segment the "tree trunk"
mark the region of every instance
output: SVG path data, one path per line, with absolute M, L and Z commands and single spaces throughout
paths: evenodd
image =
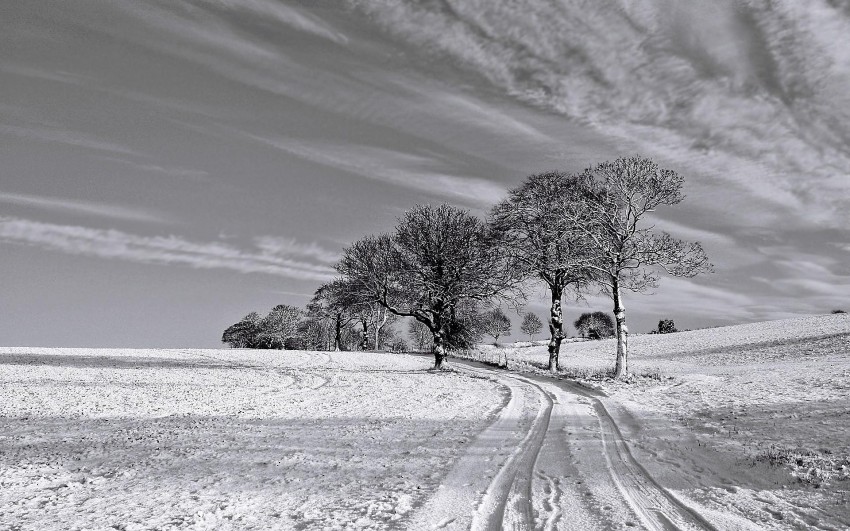
M 389 316 L 389 312 L 385 309 L 379 309 L 374 332 L 374 336 L 375 341 L 374 343 L 376 351 L 380 350 L 380 333 L 387 321 Z
M 549 371 L 556 374 L 559 369 L 559 354 L 561 342 L 563 338 L 563 322 L 561 304 L 562 290 L 558 287 L 554 286 L 550 286 L 551 294 L 550 319 L 549 321 L 550 341 L 548 345 L 549 361 Z
M 612 284 L 612 293 L 614 304 L 614 310 L 616 327 L 617 345 L 617 350 L 614 377 L 618 379 L 628 375 L 628 361 L 627 342 L 628 330 L 626 324 L 625 310 L 622 303 L 618 278 L 614 278 Z
M 444 343 L 443 332 L 440 330 L 435 332 L 433 338 L 433 351 L 435 359 L 434 369 L 438 370 L 442 369 L 444 361 L 446 357 L 446 351 Z
M 335 322 L 335 330 L 334 347 L 334 351 L 341 351 L 341 331 L 342 327 L 341 320 L 341 316 L 337 315 Z
M 364 351 L 368 350 L 368 326 L 367 319 L 363 318 L 361 321 L 363 332 L 361 346 L 361 350 Z

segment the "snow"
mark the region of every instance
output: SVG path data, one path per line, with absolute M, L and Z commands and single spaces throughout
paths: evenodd
M 629 383 L 617 383 L 601 376 L 614 365 L 615 340 L 564 342 L 560 355 L 562 374 L 584 376 L 584 386 L 601 390 L 610 396 L 604 401 L 641 464 L 671 492 L 724 529 L 778 529 L 795 528 L 850 529 L 850 318 L 846 313 L 658 335 L 634 335 L 629 338 L 630 368 L 638 376 Z M 511 368 L 544 375 L 548 357 L 544 346 L 505 348 Z M 487 347 L 472 357 L 497 358 L 499 350 Z
M 467 441 L 484 428 L 504 400 L 504 390 L 491 380 L 451 372 L 429 373 L 430 358 L 381 354 L 230 350 L 149 350 L 0 348 L 0 503 L 0 529 L 288 529 L 397 528 L 432 494 Z
M 484 347 L 472 356 L 494 361 L 505 353 L 514 372 L 450 363 L 457 370 L 430 372 L 431 356 L 283 351 L 0 348 L 0 529 L 432 529 L 486 529 L 498 524 L 551 529 L 664 528 L 668 520 L 683 529 L 700 529 L 706 521 L 718 529 L 850 529 L 850 316 L 831 315 L 660 335 L 630 336 L 631 380 L 619 383 L 603 377 L 613 363 L 615 342 L 570 340 L 562 345 L 560 381 L 546 374 L 546 344 L 526 342 L 505 348 Z

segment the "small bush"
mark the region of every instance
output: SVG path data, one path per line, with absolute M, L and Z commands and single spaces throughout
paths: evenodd
M 600 339 L 609 338 L 614 336 L 614 323 L 611 316 L 601 311 L 597 311 L 592 313 L 584 313 L 574 323 L 575 328 L 582 337 L 590 339 Z
M 578 368 L 571 367 L 562 370 L 562 374 L 568 378 L 573 379 L 579 379 L 595 381 L 600 381 L 613 379 L 615 372 L 614 367 L 596 368 Z
M 757 462 L 765 462 L 774 467 L 787 466 L 791 469 L 790 475 L 802 483 L 806 483 L 818 487 L 830 481 L 845 481 L 850 480 L 850 457 L 841 458 L 834 455 L 828 450 L 814 451 L 801 448 L 791 449 L 773 444 L 754 457 Z
M 658 322 L 657 332 L 659 334 L 673 333 L 678 332 L 673 320 L 669 319 L 661 320 Z

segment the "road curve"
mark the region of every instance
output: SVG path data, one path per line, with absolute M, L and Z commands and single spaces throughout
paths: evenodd
M 438 491 L 412 518 L 410 529 L 469 529 L 476 530 L 515 529 L 536 530 L 587 529 L 714 530 L 713 526 L 652 478 L 633 457 L 617 425 L 600 396 L 571 382 L 492 369 L 474 362 L 461 362 L 453 365 L 466 373 L 497 380 L 509 390 L 509 395 L 493 423 L 471 442 L 465 453 L 455 464 Z

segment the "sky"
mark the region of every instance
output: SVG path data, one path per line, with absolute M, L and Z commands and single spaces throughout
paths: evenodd
M 625 303 L 631 331 L 649 331 L 661 319 L 673 318 L 680 329 L 825 313 L 850 306 L 850 4 L 844 0 L 760 2 L 484 0 L 394 1 L 163 0 L 59 1 L 4 2 L 0 13 L 0 344 L 15 346 L 216 347 L 224 328 L 252 310 L 265 313 L 278 303 L 304 306 L 320 283 L 334 277 L 333 265 L 346 245 L 366 235 L 391 230 L 402 213 L 416 204 L 452 203 L 481 216 L 529 174 L 555 169 L 574 173 L 604 160 L 639 153 L 685 176 L 685 202 L 655 214 L 655 226 L 683 239 L 701 241 L 716 271 L 694 279 L 664 278 L 652 294 L 626 294 Z M 586 311 L 610 311 L 611 301 L 592 296 L 565 304 L 567 323 Z M 531 289 L 527 309 L 545 317 L 544 290 Z

